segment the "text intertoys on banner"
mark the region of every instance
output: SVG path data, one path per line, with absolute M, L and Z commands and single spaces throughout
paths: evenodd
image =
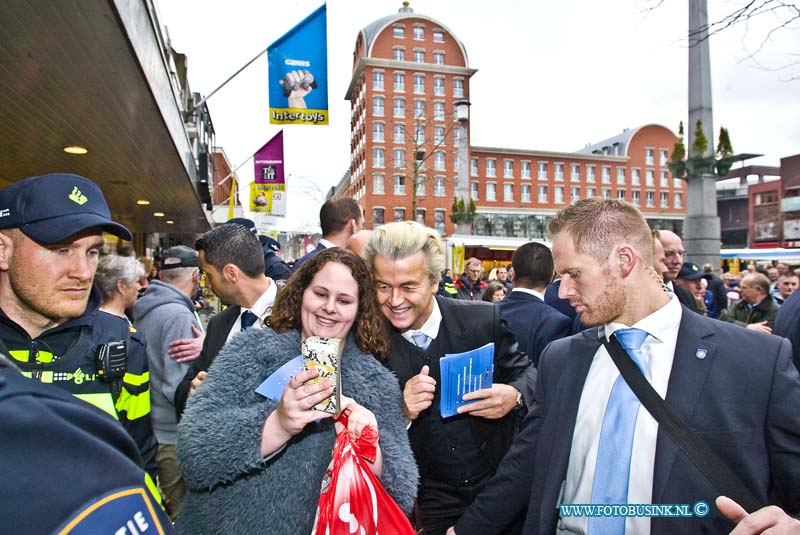
M 326 5 L 323 5 L 268 47 L 270 124 L 294 124 L 325 125 L 329 124 L 328 99 L 327 47 L 327 24 Z

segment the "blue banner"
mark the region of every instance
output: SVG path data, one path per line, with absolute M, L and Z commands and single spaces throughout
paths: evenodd
M 327 125 L 329 121 L 328 104 L 327 43 L 327 19 L 326 4 L 322 6 L 268 47 L 270 124 L 296 124 Z

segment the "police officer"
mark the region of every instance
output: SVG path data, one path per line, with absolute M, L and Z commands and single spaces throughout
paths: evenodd
M 99 187 L 87 178 L 71 174 L 57 173 L 23 179 L 0 190 L 0 338 L 8 354 L 24 375 L 44 383 L 51 383 L 94 405 L 120 420 L 137 445 L 148 472 L 154 475 L 156 444 L 150 421 L 149 376 L 143 342 L 130 329 L 125 319 L 98 310 L 102 300 L 101 293 L 92 284 L 105 231 L 125 240 L 131 240 L 131 234 L 125 227 L 111 220 L 109 209 Z
M 58 388 L 24 378 L 10 361 L 0 353 L 0 472 L 3 476 L 0 487 L 0 524 L 4 532 L 27 533 L 67 533 L 71 534 L 122 533 L 129 535 L 172 533 L 172 526 L 159 504 L 158 493 L 143 470 L 136 444 L 113 418 Z
M 268 236 L 260 235 L 259 239 L 263 249 L 265 265 L 265 275 L 275 281 L 286 281 L 291 275 L 291 269 L 285 261 L 278 255 L 281 249 L 280 243 L 274 239 Z
M 263 250 L 265 266 L 265 275 L 274 281 L 286 281 L 291 275 L 292 270 L 289 266 L 279 255 L 281 248 L 280 243 L 272 238 L 264 235 L 258 235 L 255 222 L 250 219 L 238 217 L 227 220 L 225 224 L 236 224 L 242 226 L 258 237 Z

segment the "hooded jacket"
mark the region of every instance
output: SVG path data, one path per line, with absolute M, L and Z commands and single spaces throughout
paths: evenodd
M 146 350 L 150 368 L 151 392 L 151 417 L 154 433 L 159 444 L 175 444 L 177 419 L 173 402 L 175 391 L 188 369 L 188 363 L 177 363 L 168 353 L 170 342 L 183 338 L 193 338 L 192 325 L 203 330 L 195 311 L 192 300 L 175 286 L 155 279 L 150 283 L 142 297 L 138 299 L 133 308 L 134 323 L 137 329 L 145 337 L 147 344 Z

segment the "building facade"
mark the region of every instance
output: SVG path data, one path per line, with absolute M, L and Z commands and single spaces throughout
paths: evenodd
M 458 179 L 462 179 L 462 193 L 470 196 L 477 208 L 471 231 L 478 235 L 546 239 L 546 224 L 555 212 L 580 198 L 596 196 L 624 199 L 639 207 L 654 227 L 680 232 L 685 211 L 686 184 L 670 175 L 667 165 L 672 146 L 678 138 L 664 126 L 650 125 L 627 130 L 612 138 L 574 152 L 562 152 L 470 146 L 469 122 L 455 115 L 456 105 L 468 101 L 470 80 L 476 69 L 470 68 L 465 47 L 446 26 L 429 17 L 414 13 L 406 1 L 398 13 L 377 20 L 358 33 L 355 46 L 353 70 L 346 97 L 351 103 L 351 167 L 334 192 L 355 198 L 364 210 L 367 228 L 374 228 L 386 222 L 414 219 L 449 235 L 456 231 L 450 217 Z
M 780 214 L 782 222 L 782 247 L 800 247 L 800 153 L 793 156 L 782 158 L 780 162 L 781 190 L 781 205 Z

